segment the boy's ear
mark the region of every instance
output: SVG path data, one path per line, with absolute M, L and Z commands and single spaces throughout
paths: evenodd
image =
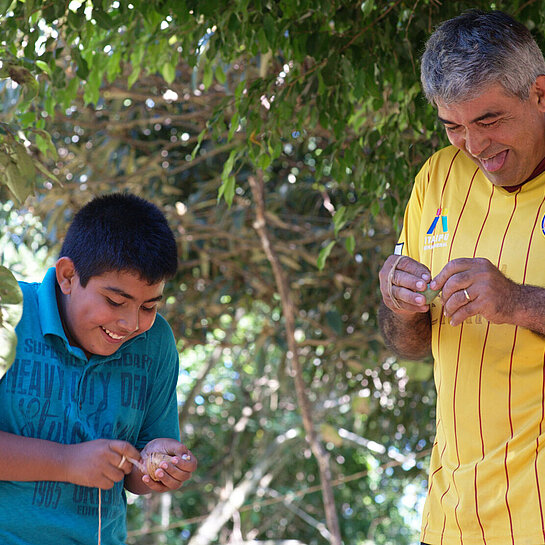
M 71 293 L 72 288 L 76 273 L 73 261 L 67 257 L 61 257 L 56 263 L 56 278 L 60 288 L 63 294 L 67 295 Z

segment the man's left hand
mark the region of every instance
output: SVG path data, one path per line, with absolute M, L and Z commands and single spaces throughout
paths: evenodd
M 452 326 L 457 326 L 470 317 L 479 314 L 489 321 L 496 324 L 509 323 L 509 319 L 513 314 L 520 290 L 520 286 L 505 276 L 487 258 L 458 258 L 447 263 L 440 273 L 430 282 L 430 289 L 442 289 L 442 298 L 444 313 Z

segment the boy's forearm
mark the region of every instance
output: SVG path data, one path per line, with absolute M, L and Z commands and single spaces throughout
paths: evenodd
M 45 440 L 26 437 L 0 431 L 0 451 L 2 455 L 2 462 L 0 466 L 0 480 L 27 481 L 68 481 L 65 459 L 65 454 L 66 445 Z
M 420 313 L 408 314 L 395 313 L 382 303 L 378 313 L 380 329 L 387 346 L 397 355 L 410 360 L 419 360 L 431 355 L 431 324 L 430 313 Z

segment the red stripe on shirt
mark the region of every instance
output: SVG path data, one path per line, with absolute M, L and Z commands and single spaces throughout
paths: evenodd
M 479 429 L 480 433 L 481 449 L 482 456 L 480 462 L 484 460 L 485 454 L 483 428 L 482 407 L 482 381 L 485 349 L 489 333 L 490 323 L 488 322 L 483 342 L 479 372 L 478 403 Z M 484 529 L 479 513 L 478 494 L 478 466 L 479 462 L 476 462 L 474 470 L 474 481 L 475 503 L 476 515 L 481 532 L 484 545 L 487 544 Z M 490 212 L 492 199 L 495 191 L 495 186 L 492 185 L 487 211 L 477 238 L 473 254 L 473 258 L 475 258 L 477 254 L 477 250 L 482 233 Z
M 511 533 L 512 545 L 515 545 L 514 538 L 513 523 L 511 510 L 508 498 L 510 483 L 507 463 L 509 444 L 514 436 L 512 406 L 512 382 L 513 360 L 515 346 L 518 328 L 515 327 L 513 343 L 510 358 L 508 377 L 508 412 L 510 431 L 511 435 L 505 446 L 505 450 L 504 465 L 506 477 L 506 484 L 505 501 L 509 519 Z M 498 259 L 498 266 L 499 266 L 507 233 L 509 229 L 516 210 L 518 197 L 520 190 L 515 193 L 513 210 L 503 236 L 502 242 Z
M 542 498 L 538 468 L 539 446 L 539 438 L 543 432 L 543 424 L 545 420 L 545 353 L 544 355 L 543 378 L 541 409 L 541 418 L 539 428 L 539 434 L 536 440 L 536 451 L 534 465 L 536 480 L 536 485 L 539 503 L 539 507 L 544 541 L 545 541 L 545 518 L 543 508 Z M 533 227 L 530 235 L 524 270 L 522 283 L 524 284 L 526 280 L 530 252 L 533 239 L 540 217 L 542 213 L 542 208 L 545 202 L 545 198 L 544 197 L 535 218 Z

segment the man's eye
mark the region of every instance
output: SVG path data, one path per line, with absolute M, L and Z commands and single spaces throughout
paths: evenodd
M 152 306 L 154 307 L 141 307 L 144 312 L 146 312 L 150 313 L 155 311 L 156 310 L 156 306 Z
M 118 307 L 122 305 L 122 303 L 118 303 L 107 297 L 106 296 L 107 303 L 114 307 Z

